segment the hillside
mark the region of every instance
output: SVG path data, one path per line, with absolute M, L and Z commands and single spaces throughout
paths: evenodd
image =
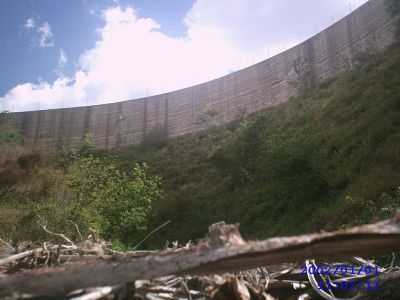
M 378 55 L 369 55 L 351 72 L 347 72 L 311 91 L 286 103 L 245 118 L 225 127 L 148 145 L 134 146 L 109 153 L 96 151 L 84 144 L 80 154 L 111 161 L 121 172 L 128 171 L 133 162 L 146 162 L 149 167 L 149 174 L 161 177 L 162 197 L 155 196 L 147 225 L 139 236 L 170 219 L 171 223 L 156 234 L 147 243 L 147 247 L 159 246 L 166 240 L 185 241 L 203 236 L 208 224 L 223 220 L 230 223 L 239 223 L 246 237 L 260 238 L 336 228 L 372 221 L 392 214 L 400 204 L 400 52 L 395 48 Z M 75 204 L 77 195 L 66 180 L 76 160 L 68 153 L 59 154 L 55 157 L 44 157 L 21 150 L 18 135 L 9 134 L 2 138 L 2 165 L 0 171 L 0 237 L 16 240 L 36 239 L 41 234 L 36 221 L 37 216 L 45 217 L 53 228 L 61 231 L 72 230 L 68 220 L 72 218 L 84 228 L 88 228 L 98 216 L 90 217 L 94 210 L 84 208 L 85 213 L 77 217 Z M 19 150 L 4 152 L 13 142 Z M 138 231 L 123 231 L 134 234 Z M 133 245 L 131 240 L 124 245 Z
M 287 103 L 265 111 L 228 128 L 218 129 L 205 133 L 176 139 L 142 157 L 151 165 L 153 172 L 160 175 L 164 180 L 165 199 L 155 206 L 154 226 L 167 219 L 174 221 L 161 235 L 170 239 L 184 240 L 199 236 L 205 231 L 207 225 L 218 220 L 241 223 L 242 230 L 250 237 L 263 237 L 326 229 L 372 221 L 399 207 L 400 164 L 400 55 L 395 48 L 380 56 L 367 57 L 368 63 L 329 82 L 324 83 L 317 89 Z M 124 153 L 124 159 L 134 158 L 141 153 L 136 149 Z

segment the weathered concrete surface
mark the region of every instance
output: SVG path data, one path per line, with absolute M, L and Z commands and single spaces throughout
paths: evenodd
M 86 135 L 90 135 L 96 147 L 106 149 L 138 143 L 161 136 L 172 137 L 202 130 L 214 125 L 223 124 L 236 119 L 244 114 L 255 112 L 286 101 L 297 92 L 299 87 L 313 85 L 333 76 L 343 69 L 350 68 L 357 62 L 357 56 L 364 51 L 378 51 L 385 48 L 393 42 L 395 29 L 395 22 L 385 10 L 384 0 L 371 0 L 345 18 L 308 40 L 278 55 L 250 67 L 215 80 L 173 92 L 145 98 L 95 106 L 14 113 L 9 115 L 25 137 L 25 146 L 41 151 L 51 151 L 63 146 L 72 147 L 79 145 Z

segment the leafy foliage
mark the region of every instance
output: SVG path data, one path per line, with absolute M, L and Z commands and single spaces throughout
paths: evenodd
M 41 163 L 29 171 L 30 175 L 26 180 L 10 186 L 0 185 L 0 236 L 17 240 L 40 240 L 46 236 L 37 223 L 39 219 L 55 231 L 63 232 L 73 238 L 78 238 L 74 224 L 78 225 L 81 231 L 85 236 L 92 228 L 103 237 L 125 247 L 132 245 L 142 238 L 147 231 L 149 221 L 152 210 L 152 202 L 161 198 L 160 178 L 148 175 L 148 167 L 144 164 L 131 164 L 125 172 L 118 168 L 115 161 L 90 154 L 86 155 L 80 155 L 76 154 L 70 158 L 67 166 L 60 168 L 56 165 Z M 24 166 L 30 165 L 24 159 Z
M 90 225 L 98 230 L 105 238 L 109 239 L 118 240 L 125 244 L 131 244 L 139 239 L 147 229 L 148 222 L 152 201 L 161 198 L 160 185 L 160 178 L 146 175 L 147 165 L 143 165 L 135 164 L 129 173 L 120 171 L 113 163 L 103 159 L 89 155 L 78 160 L 71 165 L 66 175 L 67 185 L 77 197 L 73 204 L 72 213 L 75 219 Z

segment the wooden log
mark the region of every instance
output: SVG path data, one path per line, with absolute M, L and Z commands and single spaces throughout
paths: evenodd
M 307 259 L 321 259 L 326 260 L 356 256 L 369 256 L 378 255 L 400 250 L 400 213 L 392 219 L 374 224 L 361 226 L 329 233 L 320 233 L 290 237 L 274 238 L 261 241 L 244 242 L 240 236 L 233 237 L 233 230 L 226 230 L 226 226 L 235 225 L 223 225 L 221 234 L 229 233 L 229 239 L 225 236 L 216 237 L 227 242 L 223 245 L 211 240 L 189 248 L 175 251 L 167 251 L 141 257 L 127 257 L 108 260 L 101 259 L 71 266 L 34 270 L 23 273 L 0 278 L 0 296 L 5 296 L 17 292 L 39 296 L 44 295 L 53 296 L 66 294 L 77 289 L 101 286 L 111 286 L 125 283 L 140 279 L 149 279 L 174 274 L 179 275 L 188 274 L 197 275 L 245 270 L 267 265 L 294 262 L 301 262 Z M 217 248 L 209 245 L 219 245 Z M 211 235 L 215 240 L 215 234 Z

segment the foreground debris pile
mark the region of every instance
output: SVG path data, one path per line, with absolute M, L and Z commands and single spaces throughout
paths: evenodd
M 258 299 L 348 299 L 397 299 L 400 294 L 400 269 L 397 265 L 396 253 L 400 248 L 400 214 L 391 220 L 334 232 L 268 239 L 263 241 L 243 241 L 236 225 L 215 224 L 211 226 L 208 237 L 196 245 L 158 251 L 117 252 L 110 249 L 107 244 L 92 235 L 86 240 L 75 243 L 62 234 L 54 233 L 42 226 L 52 239 L 63 243 L 50 242 L 39 245 L 25 244 L 16 249 L 0 239 L 0 299 L 38 298 L 43 299 L 78 299 L 82 300 L 101 299 L 145 299 L 152 300 L 175 299 L 234 299 L 243 300 Z M 378 255 L 390 255 L 387 263 L 361 257 L 374 257 Z

